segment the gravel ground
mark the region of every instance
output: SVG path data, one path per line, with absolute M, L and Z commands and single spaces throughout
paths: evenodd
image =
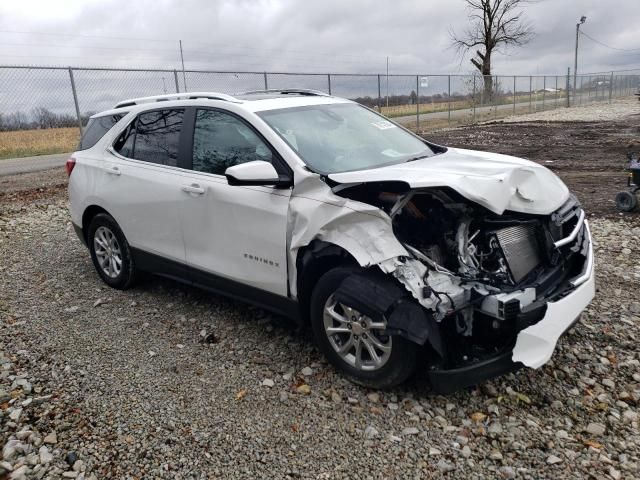
M 640 114 L 640 103 L 637 97 L 626 97 L 628 98 L 614 99 L 611 104 L 607 103 L 597 103 L 567 108 L 563 108 L 507 117 L 498 122 L 511 123 L 531 122 L 538 121 L 605 121 L 616 120 L 627 115 Z
M 541 369 L 521 371 L 450 396 L 433 395 L 421 375 L 401 388 L 384 392 L 369 391 L 346 382 L 323 361 L 310 340 L 285 321 L 254 308 L 158 278 L 148 278 L 130 292 L 107 289 L 94 271 L 87 251 L 76 238 L 68 217 L 66 193 L 59 183 L 41 176 L 8 178 L 14 189 L 0 193 L 0 436 L 3 445 L 0 478 L 73 478 L 84 479 L 117 478 L 455 478 L 584 478 L 605 479 L 640 478 L 640 433 L 637 409 L 640 403 L 640 305 L 634 292 L 640 291 L 640 215 L 617 218 L 592 215 L 590 220 L 596 244 L 598 295 L 576 327 L 563 338 L 551 362 Z

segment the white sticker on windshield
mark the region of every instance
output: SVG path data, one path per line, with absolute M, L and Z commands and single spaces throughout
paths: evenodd
M 381 121 L 372 122 L 371 124 L 375 127 L 381 130 L 391 129 L 392 128 L 396 128 L 396 125 L 386 120 L 379 120 Z
M 381 154 L 386 155 L 384 156 L 395 158 L 404 156 L 403 154 L 392 149 L 386 149 L 382 151 Z

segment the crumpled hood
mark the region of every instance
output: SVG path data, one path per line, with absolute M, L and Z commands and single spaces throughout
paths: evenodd
M 506 210 L 534 214 L 550 214 L 561 206 L 568 198 L 569 192 L 565 184 L 550 170 L 533 162 L 505 155 L 479 151 L 449 148 L 446 152 L 427 158 L 396 165 L 373 169 L 333 174 L 328 175 L 331 180 L 341 184 L 357 184 L 370 182 L 393 181 L 406 182 L 412 188 L 450 187 L 466 198 L 481 205 L 498 214 L 502 214 Z

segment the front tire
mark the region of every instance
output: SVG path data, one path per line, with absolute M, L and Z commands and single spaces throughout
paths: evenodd
M 114 219 L 109 214 L 101 213 L 91 219 L 87 235 L 87 241 L 95 269 L 103 281 L 113 288 L 124 290 L 130 287 L 136 279 L 136 270 L 129 245 L 123 233 Z
M 375 321 L 352 308 L 335 301 L 334 295 L 344 279 L 359 270 L 351 267 L 338 267 L 328 272 L 321 277 L 316 285 L 311 298 L 310 307 L 311 326 L 318 346 L 329 362 L 353 382 L 366 387 L 380 389 L 393 387 L 407 380 L 415 370 L 420 346 L 402 337 L 395 335 L 385 335 L 386 321 Z

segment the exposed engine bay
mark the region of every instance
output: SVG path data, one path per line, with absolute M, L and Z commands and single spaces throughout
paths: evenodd
M 396 237 L 411 257 L 396 259 L 393 267 L 379 265 L 393 274 L 431 314 L 439 325 L 446 344 L 458 346 L 449 350 L 447 364 L 459 364 L 493 354 L 514 340 L 519 331 L 541 319 L 545 312 L 546 301 L 564 295 L 571 287 L 571 279 L 579 275 L 584 267 L 589 242 L 588 232 L 583 227 L 584 213 L 573 196 L 553 215 L 535 215 L 511 212 L 498 215 L 465 199 L 450 189 L 411 190 L 399 193 L 364 188 L 349 192 L 349 197 L 378 206 L 390 216 Z M 454 342 L 446 342 L 446 337 L 456 337 Z

